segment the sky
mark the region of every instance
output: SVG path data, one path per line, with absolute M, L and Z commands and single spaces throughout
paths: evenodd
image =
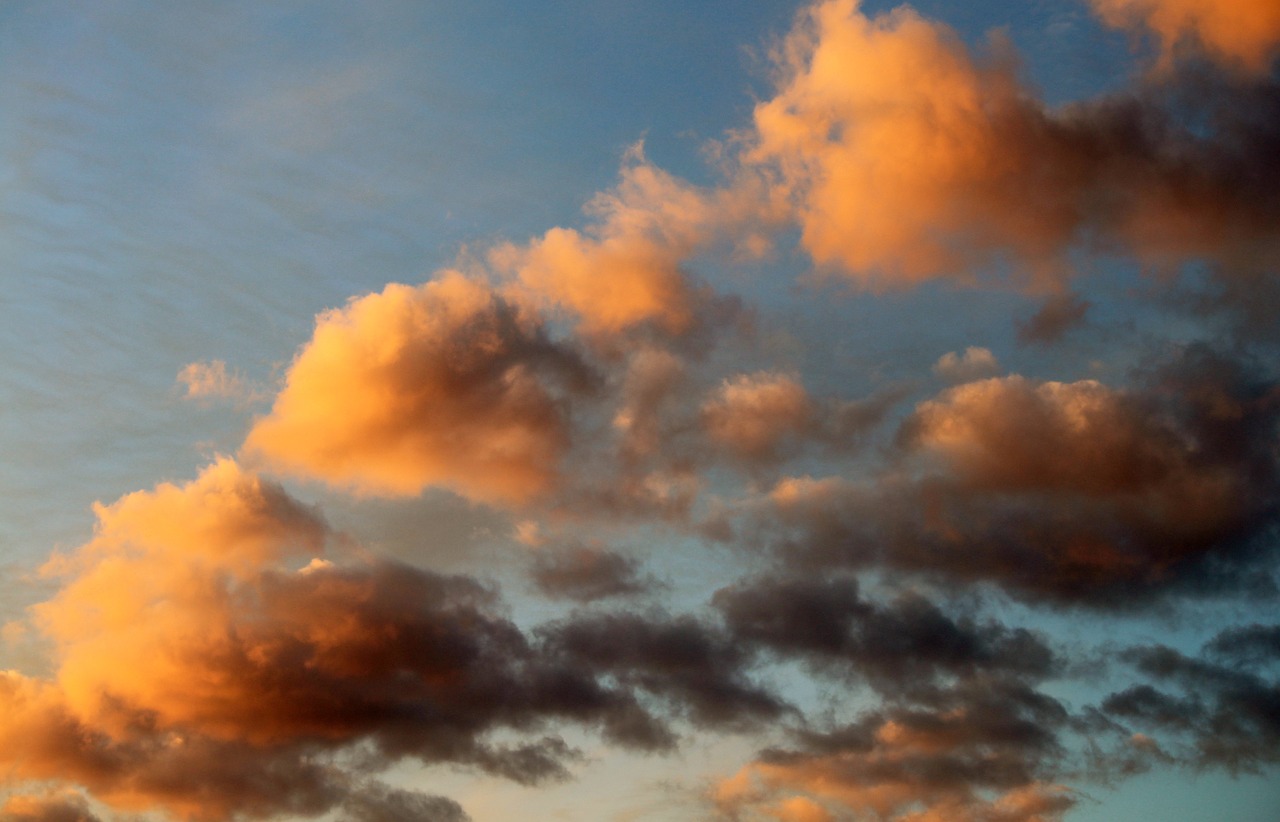
M 0 6 L 0 736 L 0 822 L 217 822 L 221 820 L 680 822 L 1271 822 L 1280 810 L 1280 322 L 1280 7 L 1271 0 L 1063 0 L 1059 2 L 624 2 L 7 2 Z

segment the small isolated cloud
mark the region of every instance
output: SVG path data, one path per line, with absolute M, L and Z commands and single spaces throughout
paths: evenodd
M 530 574 L 539 591 L 548 596 L 586 602 L 613 597 L 634 595 L 646 592 L 654 587 L 655 581 L 640 576 L 640 562 L 600 546 L 589 545 L 539 551 L 535 557 Z
M 220 359 L 204 362 L 193 362 L 183 367 L 177 376 L 177 381 L 186 388 L 184 398 L 194 400 L 224 400 L 238 402 L 248 402 L 260 398 L 259 393 L 254 390 L 238 372 L 228 370 L 226 363 Z
M 987 348 L 970 346 L 961 354 L 949 352 L 941 357 L 933 367 L 933 372 L 944 380 L 955 383 L 962 383 L 992 376 L 999 372 L 999 363 L 991 351 Z
M 1017 324 L 1017 338 L 1019 343 L 1049 345 L 1057 342 L 1068 332 L 1084 323 L 1088 311 L 1093 304 L 1075 294 L 1060 294 L 1047 299 L 1036 313 L 1025 322 Z

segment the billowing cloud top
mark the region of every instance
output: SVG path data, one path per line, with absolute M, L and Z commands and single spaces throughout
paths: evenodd
M 482 283 L 454 273 L 418 287 L 393 285 L 319 317 L 313 339 L 298 352 L 270 414 L 257 422 L 245 442 L 246 451 L 283 470 L 317 476 L 332 484 L 368 494 L 416 494 L 429 485 L 442 485 L 479 499 L 526 499 L 556 482 L 558 460 L 569 445 L 569 397 L 589 386 L 591 376 L 572 349 L 553 341 L 535 312 Z

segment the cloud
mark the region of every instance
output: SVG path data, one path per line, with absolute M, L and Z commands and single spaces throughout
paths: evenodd
M 681 264 L 731 231 L 734 237 L 755 220 L 760 206 L 745 188 L 702 190 L 663 171 L 645 160 L 641 144 L 628 151 L 617 187 L 594 196 L 586 208 L 593 221 L 584 231 L 558 227 L 524 245 L 507 243 L 493 248 L 488 263 L 503 276 L 513 278 L 535 302 L 570 310 L 588 337 L 610 337 L 645 325 L 676 336 L 694 332 L 715 299 L 709 291 L 695 286 Z
M 457 803 L 446 798 L 393 788 L 375 783 L 354 793 L 344 804 L 345 817 L 342 822 L 469 822 L 470 818 Z
M 940 677 L 992 672 L 1036 678 L 1046 676 L 1058 666 L 1054 655 L 1041 638 L 1024 629 L 1009 629 L 997 623 L 952 618 L 918 594 L 905 594 L 885 605 L 862 598 L 856 580 L 850 577 L 768 576 L 721 589 L 712 599 L 735 637 L 746 646 L 767 648 L 781 655 L 805 658 L 824 670 L 848 678 L 866 679 L 878 690 L 894 697 L 934 686 Z
M 803 432 L 811 426 L 815 412 L 807 393 L 794 376 L 786 374 L 759 372 L 725 381 L 716 394 L 703 405 L 702 412 L 707 433 L 712 440 L 746 459 L 758 460 L 776 458 L 784 439 Z
M 791 710 L 784 701 L 749 679 L 745 673 L 752 659 L 752 649 L 738 644 L 720 629 L 689 616 L 672 617 L 624 612 L 579 614 L 539 629 L 551 650 L 578 666 L 611 676 L 630 686 L 666 699 L 686 713 L 688 719 L 702 728 L 743 729 L 760 722 L 778 719 Z
M 1265 73 L 1275 57 L 1280 43 L 1280 8 L 1268 0 L 1089 0 L 1099 17 L 1109 26 L 1154 34 L 1161 46 L 1161 64 L 1166 68 L 1188 52 L 1202 54 L 1239 70 L 1254 73 Z
M 240 402 L 247 402 L 259 399 L 259 394 L 250 387 L 239 373 L 228 370 L 225 362 L 221 360 L 213 360 L 205 362 L 193 362 L 183 367 L 176 378 L 185 388 L 184 398 L 195 400 L 226 400 Z
M 1067 714 L 1059 703 L 1024 686 L 997 682 L 961 686 L 935 692 L 927 702 L 901 705 L 865 714 L 856 722 L 827 731 L 799 731 L 797 747 L 766 749 L 751 763 L 716 787 L 712 799 L 728 819 L 751 809 L 785 822 L 793 807 L 815 815 L 814 807 L 831 808 L 831 818 L 844 818 L 837 813 L 898 822 L 944 820 L 966 822 L 1047 822 L 1058 819 L 1075 804 L 1074 794 L 1043 779 L 1054 770 L 1060 751 L 1056 731 L 1066 723 Z
M 961 383 L 991 376 L 999 371 L 999 363 L 990 350 L 982 347 L 970 346 L 961 355 L 951 351 L 940 357 L 933 367 L 934 373 L 947 381 Z
M 587 602 L 613 597 L 638 595 L 654 588 L 654 581 L 640 576 L 640 562 L 599 546 L 586 545 L 556 550 L 543 550 L 535 555 L 530 575 L 539 591 L 547 596 Z
M 1138 684 L 1109 696 L 1100 706 L 1108 716 L 1162 738 L 1165 744 L 1155 748 L 1169 758 L 1198 766 L 1219 765 L 1235 773 L 1242 771 L 1257 772 L 1260 766 L 1280 761 L 1280 681 L 1273 676 L 1280 659 L 1280 626 L 1254 625 L 1225 630 L 1207 644 L 1201 657 L 1194 659 L 1164 645 L 1140 646 L 1126 650 L 1121 657 L 1156 685 Z
M 939 456 L 962 482 L 995 490 L 1046 489 L 1102 494 L 1146 487 L 1186 474 L 1185 455 L 1176 434 L 1125 394 L 1088 380 L 1071 383 L 1037 382 L 1016 375 L 969 383 L 944 391 L 938 398 L 920 403 L 902 429 L 902 439 L 910 450 Z
M 919 405 L 899 430 L 900 457 L 875 481 L 796 477 L 784 479 L 757 505 L 752 540 L 766 544 L 788 567 L 894 568 L 952 584 L 991 582 L 1028 601 L 1108 607 L 1137 607 L 1173 590 L 1267 594 L 1275 584 L 1265 569 L 1278 512 L 1275 503 L 1280 462 L 1273 446 L 1279 408 L 1274 380 L 1256 368 L 1195 345 L 1145 372 L 1136 388 L 1120 391 L 1090 380 L 1071 383 L 1039 382 L 1015 375 L 956 386 Z
M 337 561 L 322 557 L 332 536 L 316 512 L 294 501 L 279 487 L 223 459 L 184 486 L 166 484 L 96 508 L 99 521 L 93 541 L 48 563 L 46 573 L 63 578 L 61 591 L 34 609 L 34 621 L 55 647 L 56 677 L 48 681 L 7 672 L 0 681 L 0 766 L 20 780 L 72 780 L 121 810 L 161 807 L 179 818 L 262 817 L 284 812 L 314 814 L 353 801 L 368 818 L 377 808 L 403 805 L 443 819 L 460 819 L 443 800 L 358 794 L 367 772 L 404 758 L 460 765 L 527 784 L 562 778 L 578 754 L 554 734 L 519 740 L 554 720 L 598 729 L 613 743 L 643 748 L 670 745 L 670 733 L 628 691 L 601 683 L 593 669 L 537 645 L 506 617 L 496 592 L 468 577 L 443 575 L 358 555 Z M 498 730 L 517 737 L 515 742 L 492 740 Z
M 1060 294 L 1048 298 L 1036 313 L 1026 321 L 1018 324 L 1017 337 L 1019 343 L 1048 345 L 1058 342 L 1065 334 L 1083 323 L 1092 303 L 1074 294 Z
M 1158 68 L 1110 95 L 1052 108 L 1022 81 L 1013 48 L 997 34 L 979 51 L 909 7 L 869 17 L 855 0 L 824 0 L 808 7 L 775 51 L 776 85 L 745 130 L 718 146 L 724 181 L 704 188 L 665 172 L 632 148 L 615 185 L 590 200 L 585 223 L 498 245 L 416 286 L 392 284 L 318 316 L 269 412 L 255 419 L 237 459 L 221 458 L 188 483 L 163 483 L 96 507 L 93 536 L 43 566 L 54 592 L 0 634 L 48 646 L 47 673 L 0 672 L 0 773 L 11 792 L 0 821 L 95 822 L 95 808 L 194 821 L 326 816 L 349 822 L 467 822 L 461 803 L 380 782 L 395 767 L 445 768 L 533 787 L 568 778 L 587 757 L 580 735 L 636 753 L 673 755 L 686 734 L 742 734 L 766 746 L 710 797 L 724 818 L 802 822 L 1058 822 L 1080 797 L 1063 780 L 1128 776 L 1157 763 L 1249 771 L 1280 762 L 1280 626 L 1254 623 L 1219 632 L 1196 654 L 1157 643 L 1127 648 L 1107 661 L 1115 681 L 1069 681 L 1086 654 L 1026 624 L 1102 630 L 1120 612 L 1211 596 L 1273 602 L 1280 516 L 1280 384 L 1273 363 L 1275 268 L 1280 258 L 1280 91 L 1273 65 L 1279 35 L 1260 5 L 1163 0 L 1092 0 L 1106 24 L 1155 35 L 1163 53 Z M 809 375 L 751 357 L 779 351 L 750 337 L 751 311 L 708 285 L 695 268 L 761 257 L 798 226 L 800 247 L 821 269 L 873 289 L 1008 279 L 1043 301 L 1016 330 L 1021 344 L 1061 344 L 1085 326 L 1092 303 L 1066 282 L 1078 260 L 1164 269 L 1175 297 L 1211 323 L 1224 308 L 1241 324 L 1229 352 L 1191 343 L 1140 363 L 1128 382 L 1008 375 L 987 347 L 946 352 L 931 371 L 944 385 L 882 427 L 913 388 L 905 382 L 853 401 L 805 387 Z M 508 604 L 491 581 L 377 556 L 259 469 L 366 496 L 409 498 L 436 487 L 460 495 L 471 546 L 523 544 L 524 581 L 546 599 Z M 711 599 L 671 611 L 646 567 L 686 567 L 701 538 L 735 546 L 734 576 L 705 587 L 686 579 L 673 597 Z M 258 399 L 241 375 L 213 359 L 186 365 L 177 377 L 191 399 Z M 766 323 L 805 308 L 764 282 Z M 376 506 L 343 512 L 387 535 L 405 532 L 374 519 L 409 511 Z M 649 556 L 607 548 L 630 529 Z M 1075 713 L 1054 695 L 1062 685 L 1094 706 Z M 867 326 L 869 380 L 885 350 Z M 439 525 L 417 510 L 414 536 Z M 1069 368 L 1068 351 L 1039 365 Z M 369 79 L 351 74 L 339 98 Z
M 624 459 L 634 461 L 659 453 L 671 427 L 666 418 L 666 413 L 674 404 L 675 392 L 687 378 L 687 366 L 683 359 L 671 352 L 660 348 L 646 347 L 637 351 L 630 357 L 620 390 L 619 406 L 612 420 L 613 427 L 623 439 L 622 448 Z
M 99 817 L 92 813 L 87 803 L 81 795 L 73 792 L 41 794 L 37 795 L 11 795 L 0 808 L 0 822 L 99 822 Z
M 873 288 L 905 287 L 938 277 L 972 280 L 974 270 L 1005 262 L 1017 279 L 1036 287 L 1051 287 L 1067 271 L 1065 252 L 1075 245 L 1125 249 L 1153 262 L 1176 263 L 1192 258 L 1276 260 L 1276 218 L 1280 208 L 1273 162 L 1280 122 L 1274 115 L 1277 90 L 1268 81 L 1191 77 L 1052 109 L 1020 82 L 1011 46 L 995 36 L 985 55 L 974 56 L 951 29 L 904 6 L 872 17 L 861 14 L 856 0 L 828 0 L 809 7 L 775 53 L 778 93 L 757 105 L 740 159 L 747 174 L 766 178 L 801 227 L 801 244 L 819 265 Z M 1196 111 L 1197 130 L 1185 127 L 1184 108 Z
M 701 426 L 714 446 L 741 462 L 759 465 L 780 462 L 802 450 L 805 445 L 820 444 L 827 453 L 850 452 L 860 446 L 867 433 L 878 425 L 906 392 L 900 388 L 892 388 L 861 400 L 848 401 L 832 398 L 812 399 L 795 374 L 772 371 L 761 371 L 727 378 L 700 407 Z
M 444 486 L 473 499 L 506 502 L 526 500 L 553 487 L 558 479 L 557 464 L 571 444 L 570 400 L 592 386 L 593 374 L 570 346 L 553 340 L 534 312 L 485 285 L 453 272 L 420 286 L 388 285 L 382 292 L 352 300 L 346 307 L 319 315 L 312 339 L 297 353 L 270 414 L 258 420 L 245 441 L 244 452 L 276 468 L 365 494 L 413 495 L 432 485 Z

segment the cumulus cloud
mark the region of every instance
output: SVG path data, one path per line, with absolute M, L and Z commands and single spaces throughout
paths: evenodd
M 554 734 L 511 743 L 490 740 L 498 729 L 524 735 L 555 719 L 600 729 L 612 742 L 642 748 L 669 745 L 670 733 L 627 691 L 601 683 L 592 667 L 539 647 L 506 617 L 495 592 L 468 577 L 442 575 L 387 561 L 323 558 L 330 531 L 315 512 L 293 500 L 279 487 L 224 459 L 184 486 L 165 484 L 99 507 L 95 539 L 47 564 L 46 573 L 63 578 L 61 591 L 34 609 L 34 620 L 56 647 L 57 675 L 48 681 L 7 672 L 0 681 L 0 766 L 21 780 L 76 780 L 103 801 L 122 809 L 164 808 L 178 817 L 202 819 L 320 812 L 345 801 L 369 819 L 391 806 L 419 809 L 424 819 L 461 819 L 446 800 L 387 794 L 361 795 L 363 772 L 408 757 L 427 763 L 449 762 L 529 784 L 564 777 L 577 754 Z M 360 748 L 355 767 L 339 755 Z
M 459 802 L 379 782 L 398 763 L 446 767 L 532 786 L 567 778 L 586 755 L 565 740 L 571 730 L 635 752 L 671 754 L 686 732 L 767 734 L 771 742 L 710 797 L 725 818 L 801 822 L 1058 822 L 1079 797 L 1059 783 L 1096 767 L 1127 776 L 1157 762 L 1244 771 L 1280 763 L 1280 626 L 1255 622 L 1219 632 L 1197 654 L 1155 643 L 1123 649 L 1089 708 L 1075 714 L 1048 689 L 1074 671 L 1076 649 L 1004 619 L 1042 607 L 1087 624 L 1184 596 L 1272 597 L 1280 516 L 1280 382 L 1273 368 L 1275 266 L 1280 257 L 1280 91 L 1273 69 L 1280 29 L 1269 4 L 1188 0 L 1091 0 L 1106 25 L 1153 34 L 1161 48 L 1159 68 L 1110 96 L 1052 108 L 1022 81 L 1012 47 L 997 35 L 980 51 L 908 7 L 868 17 L 855 0 L 823 0 L 808 7 L 775 51 L 776 89 L 722 149 L 724 184 L 703 188 L 662 171 L 633 148 L 616 185 L 590 200 L 585 227 L 556 227 L 523 243 L 505 243 L 418 286 L 392 284 L 318 316 L 269 411 L 255 420 L 237 459 L 222 458 L 185 484 L 164 483 L 96 507 L 93 536 L 41 569 L 54 592 L 0 634 L 48 643 L 48 675 L 0 671 L 0 773 L 10 791 L 0 822 L 95 822 L 98 807 L 196 822 L 326 815 L 348 822 L 467 822 Z M 798 224 L 800 246 L 819 267 L 875 289 L 1008 275 L 1043 301 L 1016 331 L 1021 344 L 1060 344 L 1084 325 L 1093 303 L 1063 283 L 1069 265 L 1092 251 L 1185 270 L 1167 282 L 1203 285 L 1203 314 L 1229 304 L 1242 321 L 1231 355 L 1194 343 L 1138 365 L 1128 383 L 1006 375 L 987 347 L 946 352 L 931 369 L 944 386 L 880 428 L 911 391 L 902 384 L 854 401 L 810 392 L 803 373 L 749 360 L 758 347 L 712 351 L 727 328 L 747 329 L 742 303 L 711 290 L 692 268 L 710 252 L 757 257 Z M 527 583 L 545 599 L 512 609 L 491 582 L 376 556 L 257 468 L 368 496 L 411 497 L 433 487 L 513 512 L 479 507 L 480 540 L 522 542 Z M 645 570 L 699 548 L 696 536 L 737 544 L 734 577 L 692 610 L 672 611 Z M 254 390 L 220 359 L 189 364 L 177 376 L 189 399 L 251 399 Z M 657 542 L 654 557 L 607 548 L 628 527 Z M 805 679 L 794 695 L 770 683 L 771 674 Z
M 867 432 L 876 427 L 905 393 L 901 388 L 893 388 L 861 400 L 848 401 L 831 398 L 811 398 L 795 374 L 773 371 L 761 371 L 727 378 L 701 405 L 701 424 L 711 442 L 719 449 L 744 462 L 760 464 L 775 463 L 795 454 L 807 444 L 821 444 L 829 452 L 851 451 L 860 445 Z
M 1269 376 L 1195 346 L 1146 374 L 1142 388 L 1121 391 L 1089 380 L 1072 383 L 1037 382 L 1016 375 L 961 385 L 920 404 L 899 430 L 900 462 L 877 482 L 797 477 L 780 480 L 764 501 L 754 539 L 767 541 L 785 562 L 856 568 L 884 566 L 950 580 L 991 581 L 1026 599 L 1111 607 L 1137 606 L 1168 590 L 1271 590 L 1273 582 L 1263 569 L 1277 517 L 1276 389 Z
M 725 236 L 731 226 L 735 237 L 757 220 L 761 205 L 747 188 L 700 189 L 667 173 L 647 161 L 639 144 L 628 153 L 617 187 L 594 196 L 586 208 L 593 221 L 586 230 L 556 227 L 526 244 L 503 244 L 490 251 L 489 262 L 497 272 L 514 279 L 534 301 L 567 309 L 579 320 L 583 333 L 592 337 L 609 336 L 647 325 L 673 335 L 687 334 L 703 322 L 714 297 L 706 290 L 695 285 L 682 266 L 687 259 Z
M 828 0 L 810 7 L 777 51 L 777 95 L 758 104 L 741 160 L 748 170 L 763 175 L 790 206 L 802 230 L 801 244 L 819 265 L 876 288 L 911 285 L 936 277 L 971 277 L 973 269 L 1005 260 L 1036 285 L 1062 275 L 1065 250 L 1076 243 L 1122 247 L 1154 260 L 1181 260 L 1198 254 L 1226 260 L 1265 252 L 1274 260 L 1279 202 L 1272 163 L 1280 122 L 1274 115 L 1274 86 L 1220 81 L 1212 93 L 1201 87 L 1177 104 L 1167 102 L 1177 91 L 1153 87 L 1051 110 L 1020 82 L 1011 48 L 996 37 L 985 55 L 975 56 L 951 29 L 904 6 L 873 17 L 862 15 L 855 0 Z M 1185 104 L 1199 108 L 1202 128 L 1192 132 L 1172 112 Z
M 1089 0 L 1092 6 L 1104 22 L 1113 27 L 1149 32 L 1158 39 L 1161 49 L 1161 62 L 1167 69 L 1176 58 L 1190 52 L 1204 55 L 1243 71 L 1261 73 L 1268 69 L 1280 46 L 1280 7 L 1269 0 Z
M 990 350 L 982 347 L 970 346 L 963 353 L 949 352 L 940 357 L 933 367 L 934 373 L 947 381 L 961 383 L 991 376 L 999 371 L 999 363 Z
M 793 375 L 761 372 L 756 374 L 740 376 L 723 384 L 715 396 L 705 403 L 702 410 L 707 431 L 712 440 L 749 459 L 775 458 L 784 439 L 799 433 L 810 427 L 815 412 L 807 393 Z
M 557 463 L 570 444 L 570 399 L 592 386 L 592 373 L 571 347 L 553 340 L 534 312 L 485 285 L 453 272 L 418 287 L 392 285 L 318 317 L 314 337 L 297 353 L 270 414 L 258 420 L 245 441 L 245 452 L 279 469 L 368 494 L 412 495 L 433 484 L 446 487 L 473 498 L 492 501 L 522 501 L 548 489 L 557 481 Z

